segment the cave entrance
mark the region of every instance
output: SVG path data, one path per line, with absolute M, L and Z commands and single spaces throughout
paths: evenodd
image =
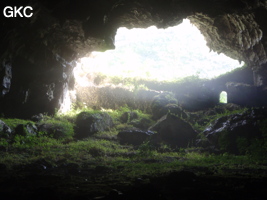
M 227 92 L 223 91 L 220 93 L 219 102 L 220 103 L 227 104 L 228 102 L 227 96 Z
M 103 105 L 107 100 L 113 105 L 118 105 L 118 102 L 112 102 L 112 98 L 120 96 L 121 92 L 111 94 L 110 89 L 111 88 L 123 88 L 132 92 L 138 89 L 150 89 L 159 91 L 164 89 L 151 88 L 151 83 L 159 82 L 163 84 L 180 80 L 184 77 L 188 77 L 192 76 L 200 78 L 210 79 L 242 66 L 243 64 L 224 55 L 212 51 L 206 46 L 206 42 L 199 30 L 186 19 L 183 23 L 177 26 L 164 29 L 158 29 L 154 26 L 146 29 L 135 29 L 119 28 L 117 31 L 115 42 L 116 49 L 103 52 L 92 52 L 86 57 L 80 59 L 74 71 L 75 79 L 76 98 L 84 105 L 88 107 Z M 109 93 L 112 95 L 105 99 L 101 99 L 101 95 Z M 126 94 L 120 98 L 125 98 Z
M 129 29 L 123 27 L 118 29 L 115 39 L 115 43 L 116 49 L 103 52 L 91 52 L 88 57 L 82 58 L 76 70 L 76 80 L 78 84 L 84 85 L 94 83 L 99 84 L 101 81 L 99 77 L 97 80 L 91 79 L 98 74 L 105 76 L 113 77 L 122 78 L 135 78 L 162 81 L 172 81 L 193 75 L 202 78 L 210 79 L 242 66 L 243 64 L 224 55 L 212 51 L 207 47 L 204 37 L 196 27 L 192 25 L 188 19 L 185 19 L 182 24 L 174 27 L 170 27 L 166 29 L 158 29 L 154 26 L 144 29 L 137 28 Z M 86 81 L 85 74 L 89 76 L 88 84 Z

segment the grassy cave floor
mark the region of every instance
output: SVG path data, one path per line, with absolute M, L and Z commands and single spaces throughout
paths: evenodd
M 39 131 L 37 135 L 21 135 L 20 131 L 10 141 L 0 138 L 0 197 L 7 200 L 18 199 L 22 200 L 35 199 L 80 200 L 106 199 L 136 200 L 150 199 L 169 200 L 212 199 L 216 200 L 223 199 L 262 200 L 267 198 L 267 166 L 266 153 L 258 152 L 259 148 L 255 148 L 255 154 L 237 155 L 232 155 L 228 153 L 217 153 L 208 149 L 192 147 L 188 148 L 173 148 L 163 143 L 155 147 L 149 141 L 137 146 L 120 144 L 117 138 L 118 131 L 131 126 L 130 124 L 117 122 L 124 112 L 128 112 L 127 108 L 120 111 L 111 113 L 116 126 L 106 131 L 97 133 L 85 139 L 78 140 L 73 137 L 74 131 L 75 115 L 64 116 L 46 117 L 40 122 L 40 126 L 46 125 L 60 131 L 52 135 Z M 204 125 L 194 122 L 194 128 L 200 131 L 213 120 L 223 116 L 241 112 L 240 110 L 228 111 L 224 109 L 222 113 L 208 116 L 201 113 L 197 116 L 203 116 Z M 35 124 L 31 121 L 16 119 L 2 119 L 13 131 L 21 124 Z M 136 111 L 140 119 L 146 118 L 151 119 L 148 115 Z
M 195 148 L 174 150 L 163 148 L 157 150 L 148 148 L 149 144 L 145 143 L 141 149 L 130 145 L 121 145 L 115 141 L 96 138 L 91 138 L 83 141 L 60 142 L 48 143 L 46 147 L 34 146 L 23 148 L 12 148 L 7 151 L 1 151 L 0 178 L 0 195 L 6 199 L 131 199 L 194 199 L 198 198 L 209 199 L 267 199 L 267 164 L 249 156 L 237 156 L 226 154 L 214 155 Z

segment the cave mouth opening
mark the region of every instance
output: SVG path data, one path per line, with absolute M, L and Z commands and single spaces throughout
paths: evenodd
M 179 25 L 174 27 L 170 27 L 166 29 L 158 29 L 154 26 L 145 29 L 135 28 L 130 30 L 122 27 L 117 30 L 115 41 L 116 49 L 103 52 L 91 52 L 88 57 L 81 58 L 75 70 L 75 78 L 78 85 L 84 86 L 94 84 L 98 86 L 104 77 L 113 77 L 105 82 L 105 83 L 120 79 L 131 78 L 159 81 L 175 81 L 190 76 L 195 76 L 202 78 L 211 79 L 239 67 L 243 66 L 243 63 L 228 57 L 223 54 L 219 54 L 210 50 L 206 45 L 204 37 L 199 30 L 186 19 Z
M 86 107 L 99 107 L 100 103 L 104 107 L 115 107 L 119 104 L 124 105 L 116 99 L 113 103 L 111 98 L 119 97 L 124 91 L 115 94 L 114 88 L 123 88 L 132 92 L 138 89 L 150 89 L 162 92 L 157 86 L 167 83 L 173 83 L 181 80 L 186 77 L 192 77 L 202 79 L 211 79 L 243 66 L 244 63 L 210 50 L 206 45 L 204 37 L 199 30 L 186 19 L 180 25 L 163 29 L 158 29 L 154 26 L 144 29 L 135 28 L 130 30 L 122 27 L 118 29 L 115 39 L 116 50 L 108 50 L 105 52 L 90 52 L 87 57 L 79 59 L 74 70 L 75 84 L 75 88 L 71 100 L 66 101 L 70 106 L 72 101 Z M 108 93 L 113 94 L 105 98 L 102 96 Z M 104 105 L 106 101 L 110 101 L 109 105 Z M 151 83 L 157 85 L 150 88 Z M 110 93 L 110 88 L 114 89 Z

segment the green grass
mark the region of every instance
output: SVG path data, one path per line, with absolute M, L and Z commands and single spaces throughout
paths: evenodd
M 28 138 L 21 136 L 12 144 L 6 145 L 6 150 L 0 152 L 0 163 L 4 163 L 10 168 L 15 166 L 28 164 L 40 159 L 45 159 L 54 165 L 63 160 L 68 163 L 76 163 L 80 165 L 89 162 L 93 162 L 95 166 L 100 165 L 108 166 L 114 169 L 120 167 L 123 169 L 119 172 L 131 178 L 138 177 L 145 175 L 154 175 L 186 168 L 190 168 L 198 170 L 201 167 L 222 175 L 226 173 L 225 169 L 232 169 L 241 170 L 245 168 L 250 169 L 266 168 L 266 160 L 258 160 L 248 155 L 237 156 L 228 154 L 217 155 L 206 153 L 200 153 L 191 149 L 172 150 L 166 146 L 164 148 L 168 150 L 165 153 L 148 143 L 141 145 L 137 149 L 130 145 L 127 146 L 121 145 L 115 141 L 111 141 L 102 139 L 90 138 L 80 141 L 68 140 L 64 139 L 60 140 L 44 136 L 32 138 Z M 2 143 L 0 146 L 4 146 Z M 200 170 L 198 173 L 202 173 Z
M 116 110 L 96 110 L 90 109 L 82 110 L 92 113 L 107 112 L 113 119 L 117 123 L 115 127 L 107 131 L 97 133 L 89 138 L 82 140 L 75 140 L 73 137 L 74 131 L 73 127 L 77 113 L 82 112 L 80 110 L 63 115 L 57 115 L 53 117 L 47 117 L 39 124 L 48 124 L 52 126 L 52 130 L 60 130 L 64 135 L 59 135 L 55 132 L 51 134 L 40 132 L 35 136 L 26 136 L 16 135 L 11 142 L 4 139 L 0 139 L 0 163 L 4 164 L 10 169 L 20 165 L 25 165 L 43 159 L 55 166 L 60 162 L 71 163 L 75 163 L 81 166 L 91 162 L 93 166 L 107 166 L 113 170 L 114 176 L 118 175 L 132 179 L 146 175 L 152 176 L 169 172 L 174 170 L 189 169 L 195 170 L 199 174 L 204 174 L 208 171 L 219 175 L 232 174 L 231 170 L 235 170 L 246 173 L 244 169 L 251 169 L 252 171 L 256 169 L 266 169 L 267 160 L 262 156 L 256 156 L 264 152 L 259 152 L 257 147 L 259 142 L 264 142 L 264 147 L 266 147 L 265 140 L 255 142 L 250 148 L 250 154 L 240 155 L 232 155 L 225 153 L 220 155 L 216 155 L 205 152 L 201 149 L 192 148 L 182 149 L 173 149 L 165 143 L 157 147 L 150 143 L 146 142 L 137 147 L 130 145 L 120 145 L 116 139 L 117 134 L 120 130 L 132 126 L 126 123 L 122 125 L 119 120 L 120 116 L 126 112 L 137 112 L 139 119 L 145 118 L 150 120 L 151 116 L 138 110 L 133 110 L 126 106 Z M 231 111 L 219 109 L 223 111 L 210 116 L 205 116 L 209 123 L 217 118 L 246 111 L 246 109 Z M 15 119 L 2 119 L 5 123 L 14 128 L 19 124 L 34 123 L 30 121 Z M 266 121 L 262 121 L 262 130 L 266 135 L 267 131 Z
M 25 124 L 23 125 L 30 123 L 34 124 L 33 123 L 33 122 L 29 120 L 18 119 L 14 118 L 15 119 L 10 119 L 0 118 L 0 120 L 4 121 L 6 125 L 10 127 L 12 130 L 16 128 L 16 126 L 20 124 Z
M 104 112 L 100 110 L 95 110 L 91 108 L 83 107 L 81 105 L 81 107 L 73 105 L 71 110 L 64 113 L 56 112 L 55 116 L 54 117 L 55 119 L 60 120 L 66 120 L 70 122 L 74 123 L 78 114 L 82 112 L 87 112 L 92 114 L 97 113 Z
M 122 128 L 124 126 L 128 126 L 125 124 L 121 124 L 120 119 L 123 113 L 128 112 L 133 112 L 137 113 L 138 117 L 138 119 L 134 120 L 137 122 L 143 119 L 146 119 L 151 121 L 152 124 L 155 121 L 151 120 L 151 115 L 146 113 L 142 111 L 137 109 L 133 109 L 125 105 L 116 110 L 108 109 L 95 110 L 91 108 L 80 108 L 76 109 L 74 108 L 71 110 L 65 113 L 56 113 L 54 119 L 63 121 L 67 121 L 66 120 L 72 123 L 74 123 L 78 114 L 82 112 L 86 112 L 90 114 L 105 112 L 112 118 L 114 123 L 118 126 L 118 129 Z

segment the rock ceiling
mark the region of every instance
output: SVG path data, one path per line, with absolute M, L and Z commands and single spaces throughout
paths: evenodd
M 256 86 L 267 85 L 267 59 L 266 55 L 267 43 L 267 26 L 265 22 L 267 15 L 267 0 L 261 0 L 97 0 L 68 0 L 48 1 L 22 0 L 20 1 L 11 1 L 5 4 L 1 2 L 1 10 L 6 6 L 31 6 L 33 10 L 33 16 L 29 18 L 6 18 L 2 16 L 0 21 L 2 28 L 0 33 L 1 39 L 0 58 L 1 62 L 0 77 L 2 81 L 1 92 L 1 108 L 3 113 L 15 113 L 19 112 L 32 114 L 45 111 L 50 112 L 61 102 L 65 92 L 73 84 L 72 70 L 76 59 L 92 51 L 102 51 L 115 48 L 114 39 L 117 28 L 124 26 L 130 28 L 136 27 L 145 28 L 154 25 L 161 28 L 178 25 L 185 18 L 189 18 L 192 23 L 197 26 L 204 36 L 210 49 L 227 55 L 232 58 L 244 61 L 254 70 Z

